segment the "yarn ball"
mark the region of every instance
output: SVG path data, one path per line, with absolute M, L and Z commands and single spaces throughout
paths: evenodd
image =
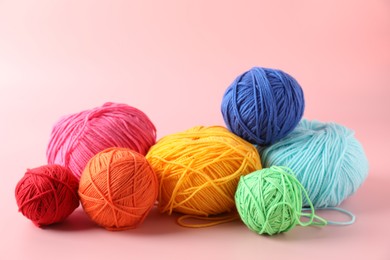
M 105 149 L 112 147 L 118 147 L 129 148 L 143 155 L 145 155 L 150 147 L 156 142 L 156 131 L 155 127 L 146 114 L 135 108 L 124 104 L 106 103 L 102 106 L 63 117 L 53 128 L 47 151 L 48 164 L 59 164 L 70 168 L 78 179 L 88 161 L 96 154 Z
M 158 190 L 157 177 L 144 156 L 128 148 L 109 148 L 95 155 L 88 163 L 80 179 L 79 190 L 79 194 L 82 206 L 87 215 L 97 224 L 109 230 L 123 230 L 135 228 L 142 223 L 153 206 L 157 198 Z
M 266 234 L 271 235 L 288 231 L 301 222 L 299 221 L 302 210 L 302 196 L 303 188 L 294 176 L 289 168 L 273 166 L 274 167 L 259 170 L 245 176 L 241 177 L 237 189 L 235 196 L 236 206 L 241 219 L 249 229 L 259 234 Z
M 199 126 L 185 131 L 163 137 L 150 149 L 146 157 L 157 174 L 159 181 L 159 194 L 158 199 L 160 211 L 169 213 L 176 212 L 191 215 L 209 217 L 207 216 L 233 211 L 235 207 L 234 196 L 239 177 L 261 168 L 260 156 L 254 146 L 232 133 L 224 127 L 218 126 L 205 127 Z
M 227 89 L 222 99 L 221 111 L 226 125 L 233 133 L 254 144 L 263 145 L 268 145 L 274 143 L 287 135 L 297 126 L 303 115 L 305 103 L 302 89 L 298 82 L 290 75 L 280 70 L 259 67 L 255 67 L 250 70 L 237 77 L 231 85 Z
M 32 221 L 35 225 L 40 227 L 60 222 L 66 219 L 79 205 L 79 198 L 77 194 L 78 185 L 78 181 L 73 175 L 70 170 L 59 165 L 46 165 L 36 168 L 27 170 L 23 178 L 18 183 L 15 190 L 15 195 L 19 211 L 26 217 Z
M 310 199 L 316 208 L 330 207 L 339 205 L 342 201 L 352 194 L 359 188 L 366 178 L 368 174 L 368 161 L 362 146 L 354 136 L 353 131 L 341 125 L 334 123 L 323 123 L 315 120 L 311 121 L 303 119 L 293 132 L 283 139 L 276 143 L 268 147 L 260 148 L 261 156 L 264 167 L 269 167 L 273 165 L 286 166 L 292 169 L 298 179 L 308 192 Z M 304 198 L 304 206 L 308 206 L 308 201 Z

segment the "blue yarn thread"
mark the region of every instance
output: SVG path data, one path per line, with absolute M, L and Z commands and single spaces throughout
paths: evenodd
M 227 88 L 222 101 L 221 110 L 225 123 L 229 130 L 246 140 L 254 144 L 263 145 L 268 145 L 274 143 L 287 135 L 297 126 L 303 115 L 305 105 L 303 92 L 301 87 L 297 81 L 290 75 L 280 70 L 260 67 L 255 67 L 250 70 L 237 77 L 233 83 Z
M 335 207 L 327 207 L 325 208 L 318 208 L 314 209 L 317 211 L 317 214 L 319 210 L 336 211 L 341 213 L 349 217 L 351 219 L 348 221 L 336 221 L 326 220 L 328 226 L 329 225 L 342 226 L 351 225 L 355 222 L 356 218 L 354 214 L 347 210 L 341 208 Z M 310 208 L 303 208 L 302 211 L 309 211 L 312 209 Z M 305 215 L 301 215 L 304 217 L 309 218 L 310 216 Z
M 289 135 L 278 142 L 268 147 L 258 147 L 261 157 L 263 167 L 270 167 L 273 165 L 286 166 L 292 169 L 298 179 L 307 191 L 312 202 L 315 208 L 333 207 L 338 205 L 357 190 L 365 180 L 368 174 L 368 161 L 362 146 L 354 136 L 353 131 L 341 125 L 334 123 L 323 123 L 314 120 L 310 121 L 303 119 L 297 127 Z M 304 197 L 303 202 L 304 207 L 309 205 L 307 200 Z

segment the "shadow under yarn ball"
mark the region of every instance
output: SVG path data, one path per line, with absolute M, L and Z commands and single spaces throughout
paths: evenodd
M 44 226 L 60 222 L 66 219 L 79 205 L 79 198 L 77 193 L 78 185 L 78 181 L 68 169 L 59 165 L 46 165 L 36 168 L 27 170 L 23 178 L 18 183 L 15 190 L 15 195 L 18 207 L 20 212 L 38 226 Z
M 298 82 L 290 75 L 280 70 L 260 67 L 255 67 L 250 70 L 237 77 L 231 85 L 227 89 L 224 94 L 221 107 L 221 111 L 226 125 L 233 133 L 254 144 L 261 145 L 268 145 L 274 143 L 284 137 L 294 129 L 301 119 L 303 115 L 305 103 L 302 89 Z
M 63 117 L 53 128 L 47 150 L 47 158 L 49 164 L 59 164 L 70 168 L 73 173 L 79 179 L 82 172 L 88 161 L 96 154 L 107 148 L 114 147 L 120 147 L 129 148 L 145 156 L 149 148 L 156 142 L 156 128 L 146 114 L 136 108 L 123 104 L 112 103 L 108 102 L 102 106 Z
M 344 200 L 355 192 L 362 185 L 368 174 L 368 161 L 362 146 L 354 136 L 353 131 L 341 125 L 334 123 L 323 123 L 315 120 L 311 121 L 303 119 L 293 132 L 278 142 L 268 147 L 259 148 L 263 165 L 264 167 L 279 166 L 286 166 L 292 169 L 298 179 L 308 192 L 310 200 L 316 208 L 320 208 L 339 205 Z M 308 201 L 304 198 L 304 206 L 308 206 Z
M 144 156 L 130 149 L 124 148 L 109 148 L 97 154 L 89 161 L 84 170 L 81 177 L 79 187 L 79 194 L 82 206 L 87 215 L 96 223 L 108 230 L 123 230 L 135 228 L 142 223 L 153 206 L 157 198 L 158 190 L 157 177 Z

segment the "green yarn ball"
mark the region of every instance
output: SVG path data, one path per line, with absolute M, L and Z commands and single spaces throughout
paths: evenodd
M 298 224 L 302 224 L 300 220 L 302 208 L 302 199 L 303 187 L 295 177 L 290 169 L 286 167 L 273 166 L 270 168 L 266 168 L 254 172 L 248 175 L 241 177 L 235 195 L 236 206 L 239 214 L 242 220 L 249 229 L 259 234 L 266 234 L 271 235 L 288 231 Z

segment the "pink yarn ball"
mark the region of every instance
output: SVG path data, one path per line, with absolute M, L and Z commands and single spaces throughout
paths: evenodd
M 63 117 L 53 128 L 46 154 L 47 158 L 49 164 L 58 164 L 69 168 L 78 179 L 79 179 L 88 161 L 96 154 L 108 148 L 115 147 L 129 148 L 145 156 L 149 149 L 156 141 L 156 129 L 154 125 L 144 112 L 125 104 L 106 103 L 102 106 Z

